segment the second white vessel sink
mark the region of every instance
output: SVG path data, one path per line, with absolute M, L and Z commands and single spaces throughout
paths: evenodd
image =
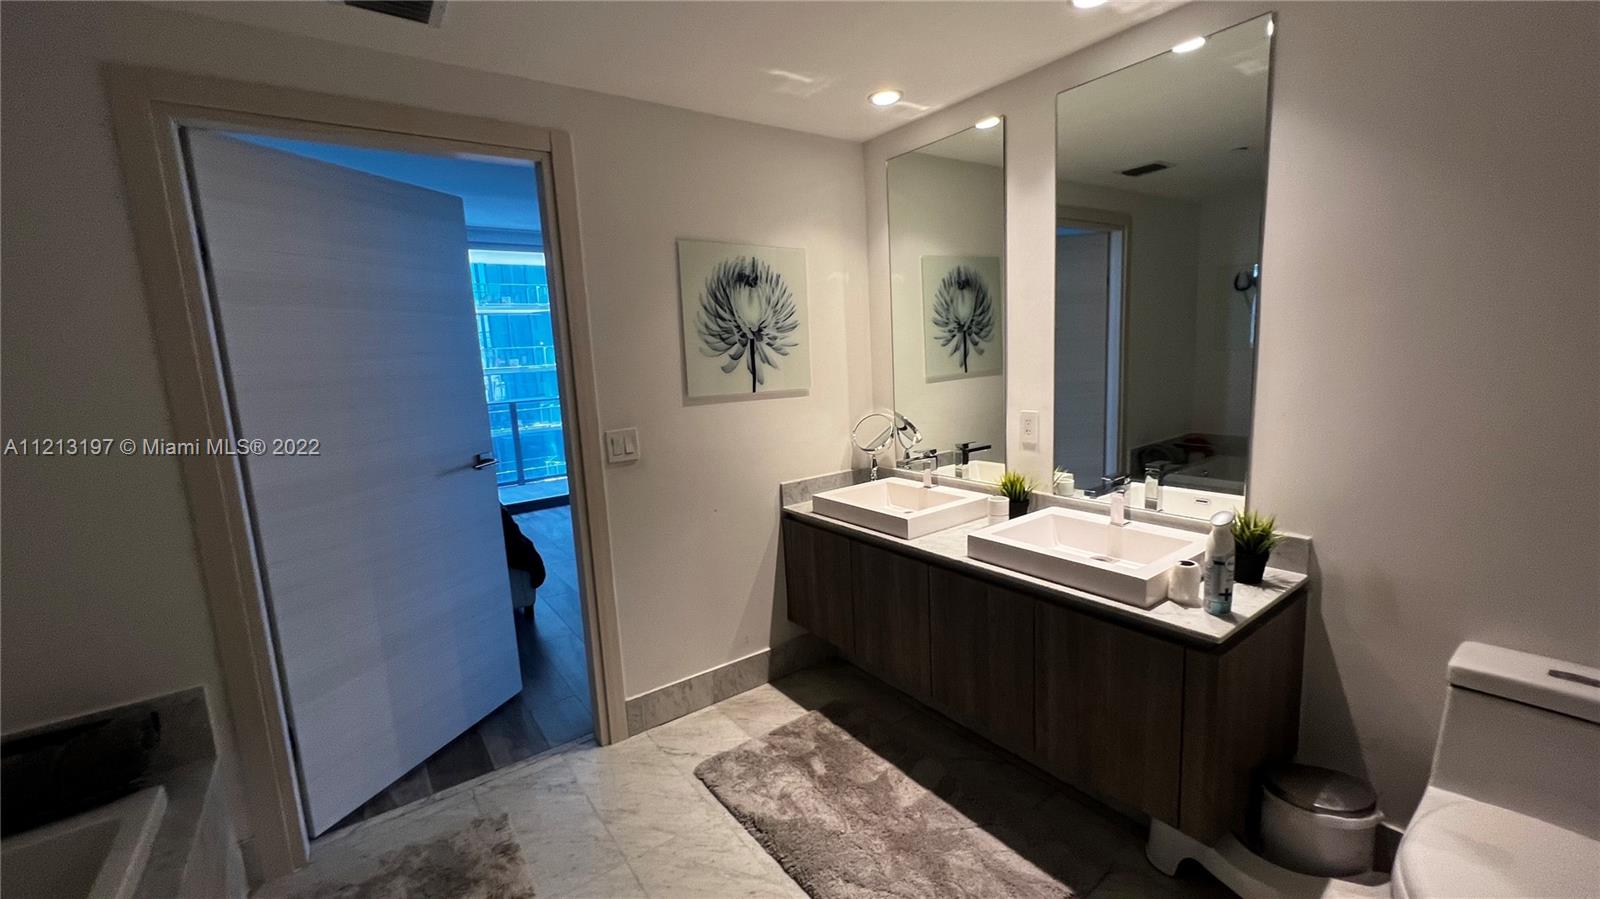
M 1114 527 L 1106 516 L 1054 506 L 968 535 L 968 553 L 971 558 L 1147 609 L 1161 603 L 1166 597 L 1171 569 L 1184 559 L 1200 560 L 1206 551 L 1204 534 L 1136 522 Z
M 958 476 L 963 480 L 997 484 L 1006 471 L 1004 463 L 985 460 L 971 460 L 966 464 L 963 475 Z M 947 477 L 958 477 L 956 470 L 962 466 L 952 464 L 939 467 L 935 469 L 935 474 Z
M 911 539 L 986 516 L 988 495 L 944 486 L 923 487 L 919 482 L 895 477 L 890 477 L 816 494 L 812 499 L 814 512 L 904 539 Z

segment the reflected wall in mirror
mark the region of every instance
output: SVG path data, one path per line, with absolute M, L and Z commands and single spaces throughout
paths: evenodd
M 1256 354 L 1262 212 L 1264 207 L 1271 34 L 1268 16 L 1212 34 L 1196 50 L 1166 53 L 1058 94 L 1054 452 L 1057 469 L 1072 472 L 1079 488 L 1103 495 L 1107 479 L 1129 478 L 1130 505 L 1199 517 L 1242 504 L 1248 467 Z
M 924 437 L 916 455 L 937 451 L 937 458 L 916 459 L 913 467 L 935 465 L 939 475 L 994 482 L 1004 470 L 1005 410 L 1004 373 L 1004 267 L 1005 234 L 1004 121 L 983 128 L 973 127 L 888 161 L 887 176 L 895 408 L 917 424 Z

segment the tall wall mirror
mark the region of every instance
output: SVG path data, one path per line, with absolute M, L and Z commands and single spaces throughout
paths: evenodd
M 1266 15 L 1202 38 L 1193 38 L 1167 52 L 1057 95 L 1056 341 L 1055 345 L 1054 456 L 1059 486 L 1069 471 L 1079 491 L 1099 497 L 1126 483 L 1131 506 L 1202 518 L 1243 504 L 1249 461 L 1259 302 L 1261 227 L 1265 195 L 1272 22 Z
M 993 116 L 968 129 L 888 160 L 887 177 L 895 409 L 918 426 L 923 436 L 909 467 L 933 466 L 940 475 L 995 483 L 1004 469 L 1005 423 L 1004 356 L 1005 311 L 1003 266 L 1005 243 L 1004 121 Z

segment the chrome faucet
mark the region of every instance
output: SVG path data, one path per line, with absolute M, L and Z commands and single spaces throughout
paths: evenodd
M 985 444 L 976 444 L 971 442 L 957 443 L 956 448 L 959 454 L 959 464 L 964 467 L 969 463 L 971 454 L 982 451 L 991 449 L 993 445 Z
M 938 450 L 931 448 L 924 450 L 907 454 L 905 462 L 908 470 L 917 471 L 921 465 L 931 469 L 937 467 Z
M 1128 524 L 1127 513 L 1127 486 L 1118 487 L 1111 495 L 1109 502 L 1109 514 L 1111 526 L 1124 527 Z
M 1123 475 L 1112 477 L 1101 477 L 1100 482 L 1100 488 L 1093 494 L 1096 498 L 1106 496 L 1112 493 L 1125 491 L 1129 481 L 1128 477 Z
M 1161 511 L 1161 479 L 1163 471 L 1163 466 L 1158 464 L 1153 464 L 1145 466 L 1144 497 L 1144 508 L 1148 510 Z

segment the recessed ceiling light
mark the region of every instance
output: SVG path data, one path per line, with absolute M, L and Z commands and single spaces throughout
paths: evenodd
M 1270 17 L 1266 25 L 1266 34 L 1269 38 L 1273 36 L 1275 29 L 1274 21 Z
M 1097 7 L 1105 4 L 1108 0 L 1072 0 L 1072 5 L 1077 8 L 1082 9 L 1088 9 Z
M 900 101 L 903 95 L 901 91 L 893 89 L 886 89 L 875 92 L 869 96 L 869 102 L 876 106 L 883 107 L 892 106 Z
M 1173 53 L 1180 54 L 1192 52 L 1201 48 L 1206 42 L 1206 38 L 1202 36 L 1197 36 L 1179 43 L 1171 48 Z
M 995 127 L 1001 123 L 1001 117 L 992 115 L 981 119 L 976 122 L 974 127 L 980 130 L 987 130 Z

